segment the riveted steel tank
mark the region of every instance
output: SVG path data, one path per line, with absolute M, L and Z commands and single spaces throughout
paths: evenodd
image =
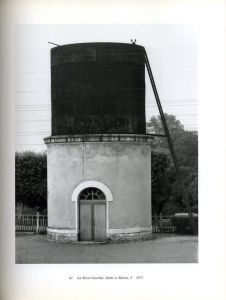
M 144 47 L 132 44 L 114 43 L 82 43 L 78 44 L 72 44 L 51 48 L 51 91 L 52 113 L 52 136 L 59 135 L 88 134 L 118 134 L 145 134 L 145 70 Z

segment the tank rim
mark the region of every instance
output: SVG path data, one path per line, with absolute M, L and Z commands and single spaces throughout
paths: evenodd
M 75 43 L 67 44 L 56 46 L 51 48 L 51 50 L 58 48 L 73 46 L 82 45 L 101 45 L 99 44 L 108 45 L 121 45 L 141 48 L 144 50 L 145 49 L 144 46 L 143 46 L 136 44 L 129 43 L 113 42 L 83 42 L 81 43 Z

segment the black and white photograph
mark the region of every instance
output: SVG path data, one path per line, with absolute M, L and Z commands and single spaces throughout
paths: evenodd
M 191 27 L 184 25 L 104 25 L 17 25 L 16 32 L 16 167 L 15 171 L 16 201 L 16 263 L 198 263 L 198 139 L 197 46 L 196 37 Z
M 75 300 L 135 299 L 150 300 L 225 300 L 226 227 L 225 208 L 225 66 L 225 5 L 223 0 L 143 0 L 139 1 L 69 0 L 60 1 L 52 0 L 2 0 L 0 4 L 0 93 L 1 97 L 0 208 L 0 299 L 5 300 Z

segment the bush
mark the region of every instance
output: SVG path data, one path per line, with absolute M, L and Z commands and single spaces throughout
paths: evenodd
M 193 218 L 195 226 L 195 232 L 193 232 L 193 229 L 191 225 L 191 221 L 188 215 L 189 214 L 183 213 L 185 214 L 175 214 L 172 218 L 172 223 L 175 228 L 176 226 L 176 233 L 181 234 L 198 234 L 198 216 L 197 214 L 193 214 Z

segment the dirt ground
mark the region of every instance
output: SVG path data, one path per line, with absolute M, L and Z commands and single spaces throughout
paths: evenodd
M 73 263 L 71 264 L 82 263 L 198 263 L 198 238 L 194 236 L 179 236 L 172 234 L 158 234 L 154 235 L 152 240 L 121 243 L 93 244 L 70 243 L 64 244 L 47 241 L 47 235 L 23 234 L 16 234 L 16 263 L 23 264 L 58 264 L 56 263 L 64 264 Z

